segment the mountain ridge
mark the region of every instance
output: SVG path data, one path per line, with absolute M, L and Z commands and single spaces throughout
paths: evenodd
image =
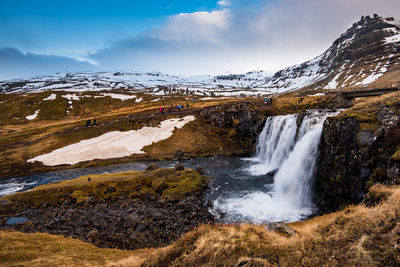
M 218 75 L 213 77 L 209 75 L 188 77 L 169 75 L 158 72 L 97 72 L 61 73 L 50 76 L 42 76 L 26 79 L 17 79 L 0 82 L 0 92 L 6 93 L 13 92 L 34 92 L 46 90 L 56 90 L 77 91 L 123 89 L 156 94 L 187 94 L 233 96 L 270 94 L 303 89 L 332 89 L 369 84 L 376 81 L 390 70 L 400 68 L 400 22 L 392 18 L 382 18 L 374 13 L 373 17 L 364 16 L 337 39 L 333 43 L 324 53 L 308 61 L 280 70 L 272 75 L 264 71 L 253 71 L 243 74 Z

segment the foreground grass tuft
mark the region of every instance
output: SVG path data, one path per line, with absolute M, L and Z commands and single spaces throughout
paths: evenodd
M 186 234 L 171 245 L 163 248 L 131 251 L 125 251 L 106 249 L 100 249 L 77 240 L 44 234 L 26 234 L 10 231 L 0 231 L 0 262 L 2 266 L 22 265 L 63 266 L 209 266 L 286 266 L 398 266 L 400 262 L 399 246 L 400 216 L 400 187 L 388 187 L 381 185 L 376 185 L 371 188 L 364 205 L 353 206 L 341 211 L 317 217 L 305 221 L 290 224 L 298 233 L 290 237 L 266 230 L 264 226 L 248 225 L 204 225 Z

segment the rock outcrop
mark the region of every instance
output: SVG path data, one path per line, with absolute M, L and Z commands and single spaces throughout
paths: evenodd
M 391 184 L 397 184 L 400 173 L 399 155 L 400 135 L 400 110 L 399 93 L 392 94 L 381 97 L 376 100 L 369 100 L 354 107 L 338 117 L 327 119 L 324 126 L 321 145 L 321 153 L 314 191 L 316 200 L 322 211 L 330 211 L 347 204 L 361 202 L 371 186 L 376 183 Z
M 255 110 L 255 104 L 250 102 L 237 102 L 228 104 L 209 107 L 203 108 L 200 112 L 200 116 L 209 124 L 214 127 L 214 126 L 227 129 L 231 129 L 230 136 L 238 136 L 247 138 L 251 138 L 255 142 L 258 136 L 261 131 L 266 119 L 266 115 L 259 110 Z

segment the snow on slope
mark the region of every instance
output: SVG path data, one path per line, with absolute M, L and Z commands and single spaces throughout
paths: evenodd
M 0 82 L 0 92 L 35 92 L 47 90 L 60 90 L 74 92 L 94 90 L 107 90 L 118 89 L 157 95 L 188 94 L 207 96 L 224 96 L 228 97 L 243 96 L 256 96 L 305 88 L 316 89 L 335 89 L 342 87 L 354 86 L 367 84 L 375 81 L 387 71 L 391 69 L 400 67 L 400 22 L 392 18 L 383 19 L 375 14 L 372 18 L 368 16 L 363 17 L 337 39 L 327 51 L 312 60 L 281 70 L 274 74 L 262 71 L 255 71 L 244 74 L 234 74 L 214 76 L 208 75 L 200 75 L 187 78 L 155 72 L 98 72 L 62 73 L 52 76 L 44 76 L 27 79 L 20 79 Z
M 124 131 L 126 132 L 115 131 L 109 132 L 97 137 L 81 141 L 53 151 L 47 154 L 42 155 L 28 160 L 30 162 L 40 161 L 45 165 L 52 166 L 64 164 L 75 164 L 79 162 L 97 159 L 105 159 L 123 157 L 135 154 L 143 154 L 142 148 L 147 145 L 167 139 L 172 135 L 175 128 L 182 128 L 185 124 L 195 120 L 195 116 L 187 116 L 182 118 L 175 118 L 162 121 L 159 127 L 144 127 L 138 130 Z

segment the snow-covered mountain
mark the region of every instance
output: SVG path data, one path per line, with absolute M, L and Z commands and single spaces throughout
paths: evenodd
M 336 40 L 330 48 L 321 55 L 307 62 L 281 70 L 271 77 L 267 77 L 261 85 L 270 88 L 278 88 L 282 90 L 299 89 L 307 87 L 318 89 L 319 88 L 332 89 L 369 84 L 375 81 L 388 71 L 396 69 L 400 67 L 400 22 L 392 18 L 388 18 L 384 19 L 376 15 L 372 18 L 368 16 L 362 18 Z
M 400 67 L 400 22 L 392 18 L 383 18 L 376 15 L 363 17 L 336 40 L 328 50 L 321 55 L 309 61 L 282 70 L 272 75 L 263 71 L 255 71 L 244 74 L 235 74 L 214 76 L 206 75 L 201 76 L 185 77 L 164 74 L 157 72 L 100 72 L 62 73 L 51 76 L 43 76 L 26 79 L 19 79 L 0 82 L 0 92 L 34 92 L 48 90 L 80 91 L 122 89 L 131 91 L 151 93 L 160 95 L 182 93 L 186 94 L 235 96 L 252 95 L 258 95 L 306 88 L 311 89 L 335 89 L 339 87 L 357 86 L 374 82 L 384 74 Z

